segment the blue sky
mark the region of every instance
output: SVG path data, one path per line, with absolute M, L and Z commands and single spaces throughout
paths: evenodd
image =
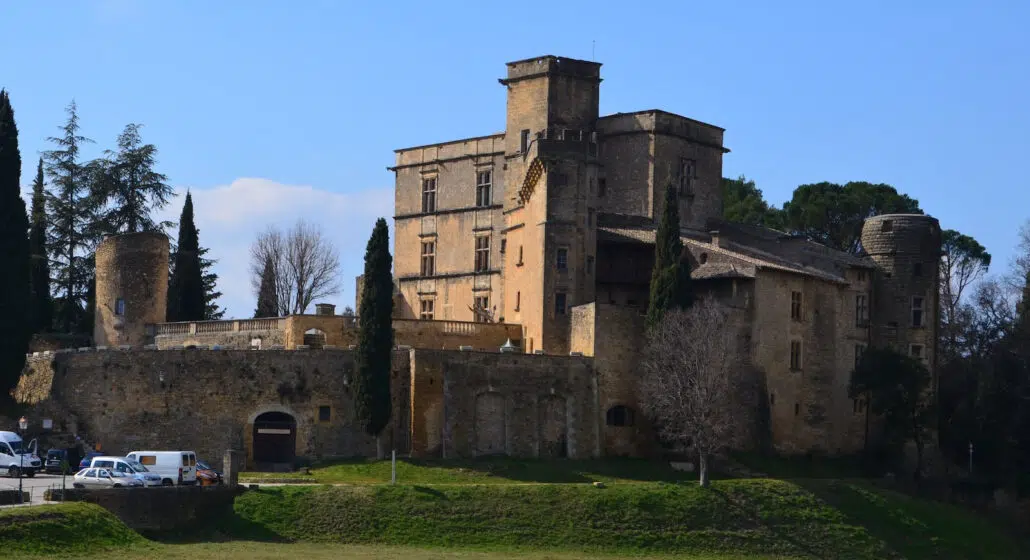
M 392 215 L 392 149 L 501 131 L 504 125 L 504 90 L 497 82 L 507 61 L 547 54 L 602 61 L 601 113 L 660 108 L 727 128 L 724 175 L 753 177 L 771 202 L 782 204 L 797 185 L 811 182 L 860 180 L 889 183 L 915 198 L 945 226 L 974 236 L 996 256 L 992 272 L 1002 273 L 1012 257 L 1019 227 L 1030 217 L 1030 188 L 1018 168 L 1030 155 L 1030 1 L 933 2 L 743 2 L 422 2 L 111 0 L 48 2 L 5 0 L 0 5 L 0 86 L 9 89 L 21 132 L 24 185 L 30 183 L 35 159 L 64 119 L 64 108 L 73 97 L 79 106 L 83 134 L 97 141 L 84 155 L 97 156 L 128 122 L 144 123 L 144 139 L 160 148 L 159 168 L 179 191 L 194 190 L 202 242 L 217 259 L 229 315 L 248 316 L 254 307 L 247 271 L 247 248 L 255 233 L 270 223 L 289 224 L 301 216 L 323 225 L 342 251 L 344 290 L 334 301 L 342 306 L 354 301 L 353 277 L 361 272 L 364 247 L 376 217 Z M 168 211 L 174 218 L 182 205 L 178 199 Z

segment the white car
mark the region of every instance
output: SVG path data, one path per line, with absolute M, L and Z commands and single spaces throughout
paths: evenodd
M 103 456 L 93 457 L 89 468 L 100 468 L 119 473 L 136 479 L 146 486 L 158 486 L 162 485 L 162 477 L 156 473 L 151 472 L 145 467 L 134 460 L 125 457 Z
M 133 487 L 143 487 L 143 482 L 130 475 L 102 468 L 89 468 L 81 470 L 73 476 L 73 486 L 76 488 L 110 488 Z

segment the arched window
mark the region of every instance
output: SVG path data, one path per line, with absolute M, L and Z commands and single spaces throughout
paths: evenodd
M 634 413 L 632 409 L 622 405 L 617 405 L 610 408 L 606 414 L 606 424 L 609 426 L 623 427 L 634 426 Z

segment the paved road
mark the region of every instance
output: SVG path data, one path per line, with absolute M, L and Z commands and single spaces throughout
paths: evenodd
M 61 488 L 62 481 L 62 477 L 58 475 L 37 474 L 34 478 L 21 478 L 23 491 L 30 493 L 31 503 L 44 503 L 44 494 L 45 490 L 52 487 Z M 19 479 L 5 476 L 0 476 L 0 489 L 12 489 L 17 490 L 19 485 Z M 71 488 L 72 484 L 72 477 L 68 476 L 66 480 L 67 487 Z

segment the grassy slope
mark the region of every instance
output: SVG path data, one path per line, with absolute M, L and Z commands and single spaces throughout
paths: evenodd
M 614 459 L 583 461 L 551 461 L 498 458 L 469 461 L 413 460 L 397 460 L 398 482 L 404 484 L 501 484 L 524 483 L 587 483 L 598 481 L 609 483 L 637 481 L 644 482 L 696 480 L 695 474 L 672 470 L 668 464 L 636 459 Z M 365 484 L 388 483 L 391 478 L 391 461 L 354 460 L 338 462 L 311 469 L 311 476 L 295 473 L 241 473 L 241 480 L 291 481 L 326 484 Z
M 885 558 L 889 552 L 862 528 L 846 524 L 842 515 L 791 483 L 769 480 L 717 481 L 710 490 L 693 485 L 655 484 L 618 485 L 603 489 L 580 485 L 389 487 L 280 487 L 249 492 L 238 499 L 235 507 L 241 519 L 287 540 L 435 547 L 470 547 L 480 549 L 510 549 L 595 550 L 610 553 L 660 552 L 753 554 L 847 558 Z
M 0 509 L 0 557 L 31 554 L 49 556 L 93 552 L 102 549 L 145 543 L 144 539 L 130 529 L 106 510 L 96 505 L 81 503 L 66 503 L 66 504 Z

